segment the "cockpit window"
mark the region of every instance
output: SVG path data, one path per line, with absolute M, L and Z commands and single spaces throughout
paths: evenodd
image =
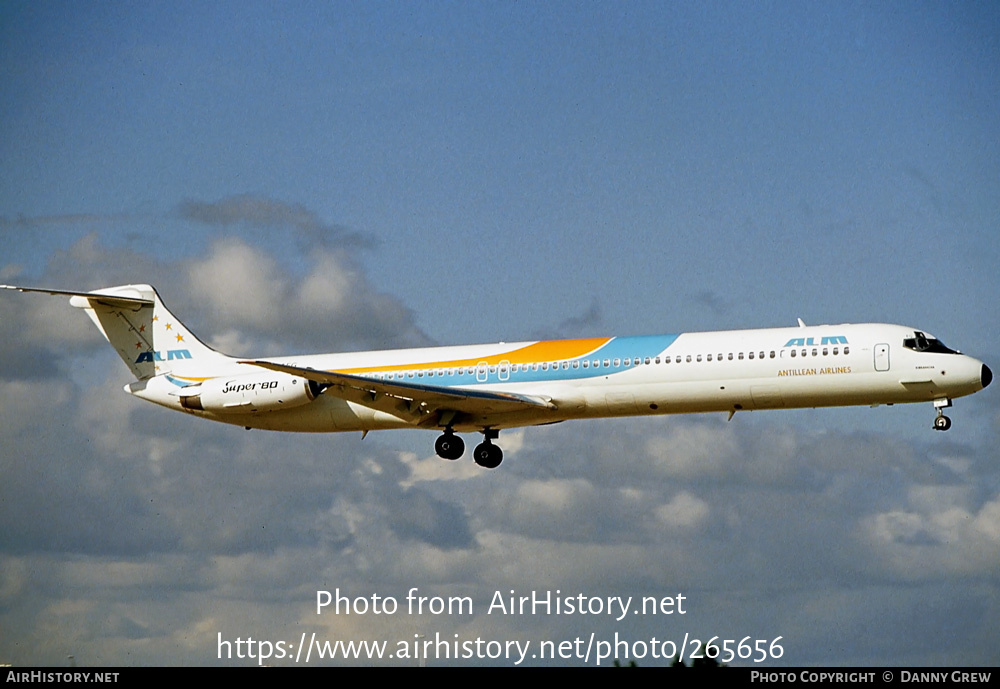
M 930 337 L 919 331 L 915 331 L 914 337 L 904 339 L 903 346 L 910 349 L 920 352 L 927 352 L 947 354 L 959 354 L 959 352 L 948 348 L 944 343 L 937 339 Z

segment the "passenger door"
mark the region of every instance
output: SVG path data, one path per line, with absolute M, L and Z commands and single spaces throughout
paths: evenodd
M 874 349 L 874 366 L 876 371 L 888 371 L 890 367 L 889 356 L 889 344 L 877 344 Z

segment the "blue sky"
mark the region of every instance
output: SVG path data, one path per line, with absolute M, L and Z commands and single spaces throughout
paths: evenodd
M 106 4 L 9 2 L 0 7 L 0 281 L 72 289 L 149 281 L 199 336 L 232 353 L 257 354 L 788 325 L 796 322 L 887 321 L 919 326 L 996 367 L 1000 197 L 1000 11 L 991 3 L 190 3 Z M 508 461 L 489 476 L 431 457 L 433 435 L 413 432 L 321 437 L 245 434 L 146 407 L 118 392 L 128 373 L 81 316 L 55 298 L 5 295 L 0 299 L 3 485 L 0 489 L 0 627 L 0 662 L 60 663 L 69 653 L 93 663 L 212 663 L 216 632 L 277 638 L 304 624 L 357 637 L 409 634 L 408 621 L 310 619 L 309 594 L 343 580 L 361 595 L 418 586 L 487 595 L 500 588 L 686 593 L 699 601 L 691 632 L 785 635 L 789 663 L 996 663 L 995 637 L 1000 489 L 996 450 L 1000 414 L 993 390 L 957 402 L 949 434 L 930 433 L 931 406 L 748 415 L 729 424 L 715 417 L 601 421 L 505 434 Z M 445 626 L 502 637 L 526 628 L 479 617 Z M 572 621 L 536 619 L 529 630 L 537 637 L 580 633 Z

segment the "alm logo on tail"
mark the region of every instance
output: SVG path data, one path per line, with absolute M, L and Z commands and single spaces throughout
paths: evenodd
M 135 362 L 136 364 L 146 362 L 158 362 L 174 360 L 188 359 L 192 359 L 191 353 L 186 349 L 179 349 L 175 350 L 167 350 L 164 358 L 164 352 L 156 351 L 141 352 Z

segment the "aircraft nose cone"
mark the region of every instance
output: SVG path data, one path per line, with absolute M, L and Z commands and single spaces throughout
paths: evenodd
M 992 371 L 989 367 L 984 364 L 982 367 L 981 379 L 983 388 L 989 386 L 992 381 L 993 377 Z

